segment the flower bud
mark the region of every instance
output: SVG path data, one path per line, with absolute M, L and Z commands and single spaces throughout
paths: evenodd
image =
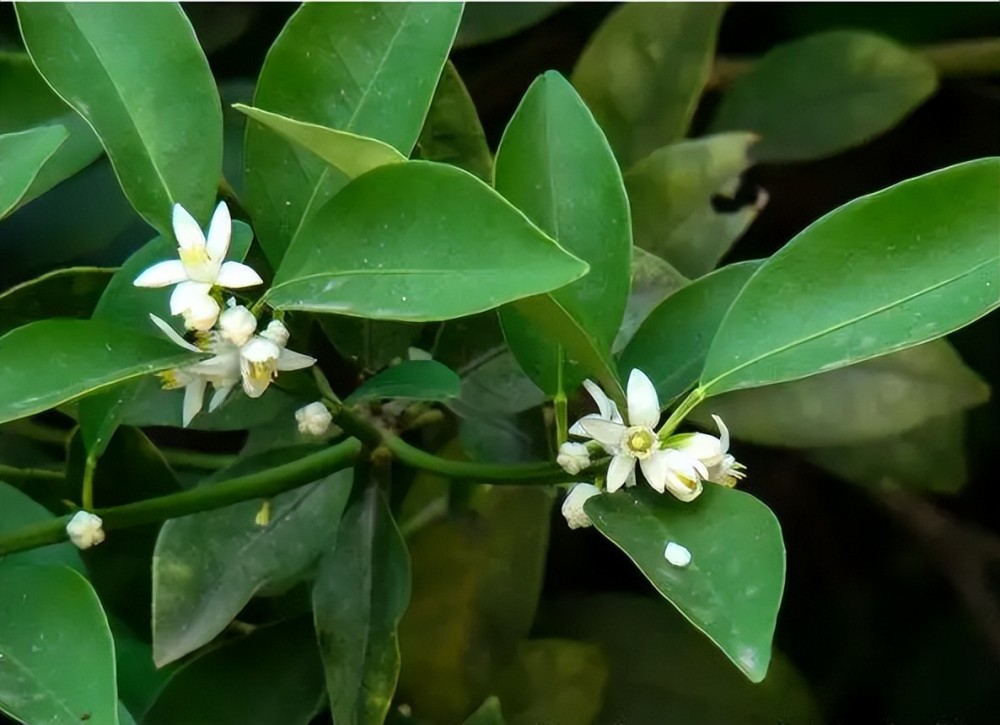
M 309 404 L 299 409 L 295 412 L 295 416 L 298 423 L 298 429 L 301 433 L 315 436 L 319 436 L 326 432 L 332 421 L 332 415 L 323 403 L 317 401 Z
M 280 320 L 272 320 L 264 331 L 261 336 L 275 343 L 281 348 L 285 347 L 290 337 L 290 333 L 285 325 Z
M 664 553 L 664 557 L 668 562 L 674 566 L 681 568 L 687 567 L 690 563 L 692 559 L 691 552 L 685 547 L 672 541 L 667 543 Z
M 219 318 L 219 333 L 222 339 L 238 346 L 242 346 L 250 340 L 256 331 L 257 322 L 255 317 L 245 306 L 237 305 L 224 310 Z
M 81 510 L 76 513 L 67 524 L 66 531 L 71 542 L 80 549 L 87 549 L 104 541 L 105 535 L 102 526 L 102 519 L 94 514 Z
M 569 528 L 574 529 L 592 526 L 592 522 L 584 510 L 584 504 L 588 499 L 601 493 L 600 489 L 588 483 L 576 483 L 564 500 L 561 511 L 568 524 Z
M 570 474 L 575 475 L 579 473 L 590 465 L 590 457 L 588 448 L 585 444 L 570 442 L 564 442 L 560 447 L 557 459 L 557 464 Z
M 205 332 L 211 329 L 219 318 L 220 307 L 217 301 L 208 294 L 192 297 L 188 302 L 188 306 L 179 312 L 183 318 L 186 329 Z

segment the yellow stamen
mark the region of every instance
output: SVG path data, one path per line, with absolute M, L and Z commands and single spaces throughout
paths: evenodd
M 185 266 L 197 266 L 205 264 L 209 261 L 207 250 L 205 246 L 198 245 L 193 247 L 179 249 L 179 255 L 182 262 Z
M 648 429 L 643 427 L 634 427 L 627 432 L 626 437 L 626 444 L 630 452 L 637 457 L 644 457 L 652 451 L 656 438 L 654 434 Z

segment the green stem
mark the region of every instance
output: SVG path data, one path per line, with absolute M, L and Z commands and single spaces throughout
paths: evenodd
M 193 469 L 218 470 L 225 468 L 236 462 L 238 456 L 231 454 L 210 453 L 180 449 L 163 449 L 161 453 L 166 461 L 173 466 L 177 467 Z
M 68 435 L 66 431 L 38 423 L 30 419 L 25 418 L 4 424 L 2 428 L 3 432 L 43 443 L 65 446 Z
M 94 492 L 94 479 L 97 463 L 96 456 L 88 455 L 85 461 L 83 476 L 81 497 L 82 507 L 86 510 L 92 510 L 94 506 L 93 502 Z
M 357 440 L 349 440 L 292 462 L 268 470 L 173 494 L 129 504 L 93 511 L 103 519 L 105 529 L 109 530 L 154 523 L 182 516 L 219 508 L 250 499 L 273 497 L 283 492 L 309 483 L 349 466 L 353 463 L 361 448 Z M 0 557 L 21 551 L 59 542 L 66 539 L 65 527 L 72 516 L 69 515 L 23 528 L 0 537 Z
M 19 468 L 0 463 L 0 480 L 19 480 L 23 481 L 32 480 L 63 480 L 65 476 L 62 472 L 58 471 L 42 469 L 31 469 Z
M 662 440 L 671 435 L 678 426 L 691 411 L 705 399 L 705 393 L 703 388 L 699 387 L 691 392 L 674 410 L 660 429 L 658 436 Z
M 556 429 L 556 447 L 557 449 L 568 440 L 568 420 L 567 399 L 566 392 L 564 388 L 564 351 L 562 347 L 558 347 L 557 368 L 557 391 L 553 399 Z

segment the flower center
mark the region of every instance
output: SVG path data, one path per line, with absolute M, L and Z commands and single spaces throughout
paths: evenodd
M 260 384 L 265 382 L 270 382 L 276 375 L 276 366 L 274 360 L 267 360 L 259 362 L 251 362 L 249 366 L 249 377 L 256 383 Z
M 653 453 L 656 437 L 651 429 L 641 426 L 634 426 L 626 430 L 624 440 L 625 447 L 632 456 L 638 459 L 644 459 Z
M 185 267 L 198 267 L 208 263 L 209 259 L 206 247 L 199 245 L 187 248 L 181 248 L 179 251 L 180 258 Z

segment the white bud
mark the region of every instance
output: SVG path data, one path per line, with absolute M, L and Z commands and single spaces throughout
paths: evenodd
M 691 552 L 685 547 L 672 541 L 667 543 L 664 553 L 664 557 L 668 562 L 674 566 L 681 568 L 687 567 L 690 563 L 692 559 Z
M 584 510 L 584 504 L 588 499 L 601 493 L 600 489 L 588 483 L 576 483 L 566 497 L 562 505 L 561 511 L 568 524 L 569 528 L 574 529 L 592 526 L 592 522 Z
M 187 307 L 181 311 L 186 329 L 206 332 L 214 326 L 219 317 L 220 307 L 214 298 L 206 294 L 191 298 Z
M 222 339 L 238 346 L 242 346 L 248 342 L 256 331 L 257 321 L 253 314 L 245 306 L 237 305 L 224 310 L 219 318 L 219 332 Z
M 556 461 L 558 465 L 571 475 L 575 475 L 579 473 L 590 465 L 590 458 L 587 446 L 584 444 L 572 442 L 564 442 L 560 447 Z
M 299 409 L 295 412 L 295 416 L 298 423 L 298 429 L 301 433 L 315 436 L 319 436 L 326 432 L 332 421 L 332 415 L 323 403 L 319 402 L 313 402 Z
M 290 337 L 290 333 L 285 325 L 280 320 L 272 320 L 268 325 L 265 331 L 260 335 L 278 345 L 281 349 L 285 347 Z
M 94 514 L 81 510 L 76 513 L 67 524 L 66 531 L 72 543 L 80 549 L 87 549 L 104 541 L 105 535 L 102 526 L 102 519 Z

